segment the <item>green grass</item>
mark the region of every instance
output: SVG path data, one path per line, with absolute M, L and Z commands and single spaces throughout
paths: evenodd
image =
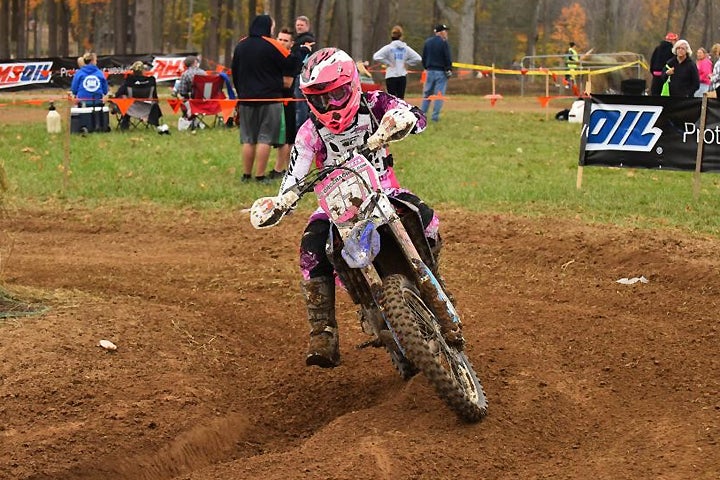
M 581 221 L 648 227 L 671 227 L 693 232 L 720 234 L 720 177 L 713 174 L 702 174 L 700 195 L 694 199 L 692 172 L 619 169 L 585 167 L 582 189 L 576 189 L 580 125 L 546 119 L 545 113 L 492 110 L 462 111 L 444 110 L 441 122 L 429 125 L 425 132 L 392 145 L 400 181 L 431 204 L 457 206 L 481 212 L 510 212 L 521 215 L 575 218 Z M 1 126 L 0 151 L 9 189 L 6 200 L 20 206 L 49 202 L 69 202 L 91 206 L 104 203 L 141 204 L 152 203 L 165 208 L 231 209 L 248 207 L 256 197 L 274 194 L 278 185 L 240 184 L 241 160 L 237 130 L 216 129 L 200 131 L 195 135 L 173 129 L 171 136 L 160 136 L 149 130 L 70 137 L 68 146 L 67 135 L 49 136 L 41 123 Z

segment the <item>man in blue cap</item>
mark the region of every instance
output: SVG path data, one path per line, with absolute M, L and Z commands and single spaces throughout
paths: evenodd
M 450 50 L 447 40 L 447 35 L 448 27 L 444 24 L 437 24 L 434 29 L 434 35 L 428 38 L 424 44 L 422 56 L 422 62 L 423 66 L 426 71 L 426 78 L 423 91 L 423 100 L 421 106 L 422 113 L 427 113 L 431 101 L 429 97 L 437 94 L 444 97 L 447 86 L 447 80 L 452 74 L 452 62 Z M 435 100 L 433 111 L 430 119 L 434 122 L 439 121 L 439 117 L 443 104 L 443 100 Z

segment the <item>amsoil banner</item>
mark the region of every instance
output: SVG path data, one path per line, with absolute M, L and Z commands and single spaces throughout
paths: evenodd
M 69 89 L 75 72 L 78 68 L 76 57 L 53 57 L 53 58 L 0 60 L 0 89 L 19 90 L 34 88 L 58 88 Z M 133 62 L 140 60 L 153 67 L 149 72 L 155 76 L 158 82 L 176 80 L 185 69 L 183 61 L 186 56 L 194 53 L 173 54 L 119 55 L 98 56 L 98 67 L 104 71 L 109 83 L 113 85 L 120 85 Z
M 716 99 L 707 99 L 706 121 L 704 131 L 700 132 L 700 123 L 702 99 L 649 96 L 594 95 L 586 101 L 579 164 L 587 166 L 596 165 L 622 167 L 682 170 L 695 170 L 697 150 L 700 141 L 704 142 L 701 172 L 720 172 L 720 101 Z

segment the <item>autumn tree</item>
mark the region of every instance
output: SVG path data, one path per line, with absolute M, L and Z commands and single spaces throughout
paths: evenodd
M 576 43 L 581 49 L 587 47 L 588 41 L 586 34 L 586 14 L 584 9 L 578 3 L 574 3 L 569 6 L 562 8 L 559 18 L 554 22 L 551 37 L 557 44 L 558 50 L 564 50 L 571 41 Z

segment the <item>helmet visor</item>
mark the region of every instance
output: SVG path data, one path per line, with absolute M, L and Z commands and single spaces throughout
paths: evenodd
M 316 94 L 312 93 L 306 93 L 306 98 L 318 112 L 323 113 L 333 110 L 339 109 L 345 106 L 352 94 L 352 86 L 349 84 L 344 84 L 326 92 Z

